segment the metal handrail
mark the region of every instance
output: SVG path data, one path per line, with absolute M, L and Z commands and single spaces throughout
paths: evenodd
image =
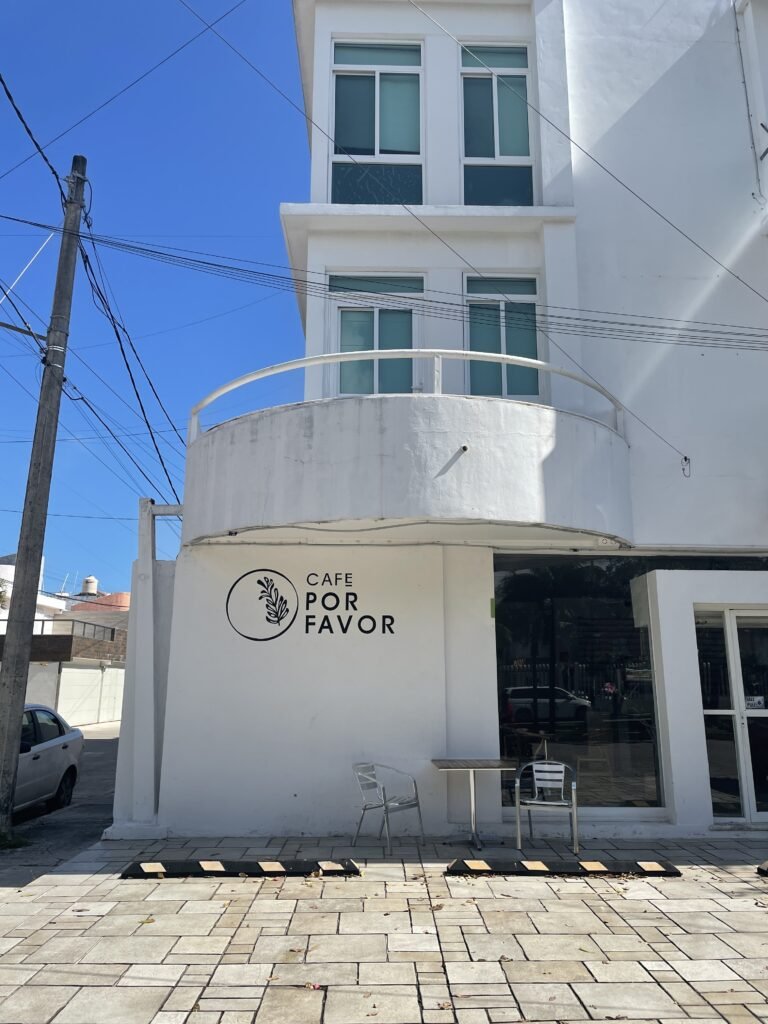
M 114 641 L 116 632 L 115 628 L 80 620 L 53 618 L 35 618 L 33 622 L 33 636 L 65 636 L 69 635 L 86 639 Z M 0 635 L 4 635 L 8 620 L 0 620 Z
M 612 405 L 614 410 L 614 428 L 623 436 L 623 422 L 624 406 L 613 394 L 596 382 L 572 371 L 539 360 L 513 355 L 462 350 L 430 349 L 393 349 L 389 350 L 367 350 L 329 353 L 301 358 L 250 372 L 216 389 L 194 406 L 191 412 L 188 435 L 189 444 L 199 437 L 199 414 L 219 398 L 250 383 L 275 375 L 309 367 L 337 363 L 389 359 L 430 359 L 433 365 L 432 384 L 432 394 L 442 395 L 442 360 L 482 361 L 529 368 L 574 380 L 598 393 Z

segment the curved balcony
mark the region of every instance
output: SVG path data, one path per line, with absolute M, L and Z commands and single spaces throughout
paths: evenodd
M 375 526 L 382 540 L 390 529 L 402 540 L 438 539 L 446 543 L 551 543 L 556 546 L 618 544 L 631 539 L 628 448 L 623 436 L 623 406 L 608 390 L 578 374 L 537 360 L 491 353 L 431 350 L 365 351 L 363 359 L 416 359 L 432 361 L 432 393 L 347 396 L 272 408 L 227 421 L 201 432 L 199 414 L 222 396 L 257 380 L 306 367 L 362 360 L 359 351 L 310 357 L 254 371 L 215 390 L 193 409 L 190 424 L 183 542 L 187 543 L 250 534 L 263 541 L 301 538 L 299 531 L 326 526 L 314 539 L 328 541 L 327 530 L 332 530 L 337 541 Z M 599 395 L 610 415 L 609 424 L 592 416 L 521 400 L 440 394 L 443 362 L 456 359 L 524 366 L 573 381 Z

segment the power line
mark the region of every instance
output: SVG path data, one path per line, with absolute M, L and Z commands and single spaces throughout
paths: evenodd
M 768 297 L 741 277 L 731 268 L 725 264 L 655 206 L 640 194 L 583 146 L 577 142 L 563 129 L 540 111 L 528 98 L 517 91 L 482 60 L 475 50 L 465 45 L 433 16 L 428 13 L 413 0 L 406 1 L 460 47 L 460 51 L 466 51 L 499 82 L 510 91 L 542 120 L 592 162 L 615 182 L 720 268 L 762 300 L 768 304 Z
M 683 344 L 690 341 L 694 344 L 744 342 L 730 347 L 763 348 L 768 344 L 768 332 L 762 327 L 711 321 L 685 320 L 665 316 L 550 305 L 535 301 L 535 305 L 552 330 L 557 322 L 562 322 L 564 334 L 584 330 L 587 337 L 598 337 L 603 329 L 614 335 L 622 331 L 643 333 L 637 340 L 659 340 Z M 267 288 L 313 295 L 327 295 L 329 289 L 326 272 L 295 269 L 284 265 L 175 247 L 154 248 L 127 243 L 120 238 L 92 234 L 95 243 L 124 253 Z M 526 300 L 524 295 L 507 296 L 499 287 L 497 278 L 475 271 L 490 287 L 487 296 L 480 297 L 439 289 L 428 289 L 424 294 L 450 296 L 460 302 L 422 298 L 422 293 L 408 293 L 408 303 L 426 316 L 428 309 L 440 310 L 440 318 L 449 319 L 452 310 L 458 310 L 465 319 L 467 302 L 482 301 L 482 297 L 495 297 L 517 302 Z M 244 263 L 292 271 L 292 276 L 257 271 L 223 261 L 228 259 Z M 332 292 L 334 300 L 343 294 L 347 300 L 371 301 L 370 293 L 348 290 Z M 402 307 L 403 298 L 377 294 L 376 302 L 390 301 Z M 0 214 L 0 219 L 14 220 L 34 226 L 49 227 L 34 221 Z M 367 280 L 380 277 L 369 274 L 346 274 L 364 285 Z M 323 278 L 319 281 L 298 277 L 301 273 Z M 532 276 L 513 274 L 513 278 Z
M 10 104 L 22 126 L 35 147 L 36 153 L 40 155 L 56 181 L 59 191 L 62 205 L 66 204 L 66 195 L 63 188 L 60 176 L 53 166 L 37 140 L 14 98 L 2 74 L 0 72 L 0 83 Z
M 66 518 L 71 519 L 94 520 L 129 522 L 136 522 L 138 517 L 126 517 L 110 515 L 101 515 L 66 513 L 59 513 L 47 512 L 48 518 Z M 19 509 L 14 509 L 0 508 L 0 513 L 9 514 L 23 514 L 23 510 Z
M 6 177 L 39 154 L 48 162 L 44 151 L 123 95 L 208 32 L 210 28 L 204 28 L 136 78 L 43 145 L 39 145 L 28 130 L 36 150 L 8 169 L 0 175 L 0 181 Z M 214 20 L 211 24 L 215 25 L 227 18 L 244 4 L 248 0 L 241 0 L 223 14 Z M 6 87 L 6 95 L 13 101 Z

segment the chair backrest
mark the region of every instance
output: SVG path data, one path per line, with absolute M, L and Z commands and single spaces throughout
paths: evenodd
M 531 766 L 534 779 L 535 791 L 559 791 L 560 799 L 564 799 L 565 779 L 566 771 L 570 770 L 568 765 L 562 762 L 544 760 L 546 761 L 534 761 Z
M 381 799 L 381 786 L 377 779 L 376 770 L 376 765 L 373 763 L 358 763 L 353 765 L 353 770 L 363 796 L 364 802 L 369 795 L 375 792 Z

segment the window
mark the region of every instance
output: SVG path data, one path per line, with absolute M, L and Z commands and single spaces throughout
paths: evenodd
M 464 121 L 464 202 L 468 205 L 498 206 L 533 205 L 533 175 L 528 110 L 528 56 L 526 47 L 464 46 L 462 50 Z
M 22 722 L 21 741 L 22 744 L 29 744 L 30 747 L 35 745 L 37 741 L 34 720 L 31 711 L 24 711 Z
M 538 359 L 536 320 L 536 305 L 537 281 L 532 278 L 490 278 L 468 277 L 467 282 L 469 347 L 471 351 L 500 353 Z M 512 365 L 504 366 L 498 363 L 469 361 L 469 394 L 501 397 L 539 396 L 539 375 L 536 369 Z
M 334 91 L 335 97 L 334 150 L 331 193 L 333 203 L 382 204 L 421 204 L 423 195 L 421 149 L 421 46 L 415 45 L 336 43 L 334 49 Z
M 58 719 L 54 715 L 49 712 L 41 710 L 36 710 L 35 714 L 37 719 L 40 738 L 39 742 L 42 743 L 55 739 L 62 735 L 63 731 Z
M 399 296 L 424 292 L 424 286 L 422 277 L 361 277 L 336 275 L 330 277 L 329 286 L 331 293 L 355 293 L 357 302 L 346 304 L 341 294 L 338 305 L 339 335 L 338 349 L 342 352 L 413 348 L 414 319 L 412 310 L 391 301 L 371 299 L 370 306 L 364 302 L 363 295 Z M 411 393 L 413 386 L 413 361 L 409 359 L 357 360 L 339 364 L 339 394 Z
M 496 586 L 496 631 L 500 744 L 502 755 L 528 761 L 537 747 L 531 733 L 545 733 L 548 757 L 571 764 L 578 772 L 578 805 L 588 807 L 658 807 L 662 802 L 659 766 L 654 684 L 649 629 L 636 624 L 633 612 L 631 580 L 658 566 L 650 560 L 629 558 L 600 559 L 558 556 L 495 556 L 494 563 Z M 504 805 L 513 805 L 513 790 L 505 783 L 502 793 Z

